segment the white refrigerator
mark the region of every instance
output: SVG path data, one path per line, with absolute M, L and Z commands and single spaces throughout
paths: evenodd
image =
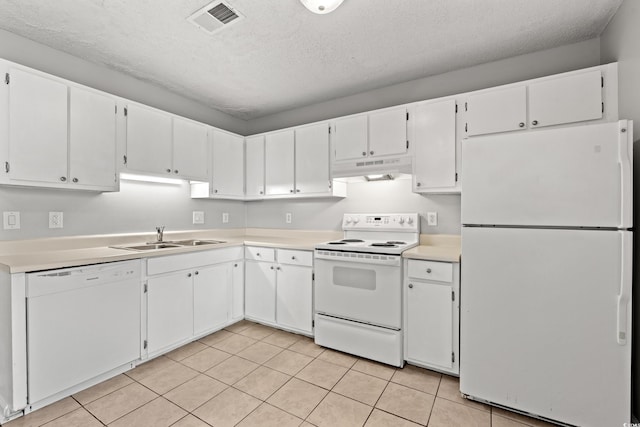
M 583 426 L 621 426 L 631 418 L 632 156 L 632 121 L 610 123 L 476 137 L 463 140 L 463 158 L 461 299 L 460 390 L 468 397 L 562 423 Z

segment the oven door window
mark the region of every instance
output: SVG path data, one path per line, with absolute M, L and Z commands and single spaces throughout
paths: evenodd
M 339 266 L 333 266 L 333 283 L 338 286 L 342 286 L 368 290 L 375 291 L 376 289 L 376 272 L 372 269 L 363 269 Z

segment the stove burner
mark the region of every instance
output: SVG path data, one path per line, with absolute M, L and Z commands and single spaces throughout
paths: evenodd
M 400 241 L 388 241 L 385 243 L 396 245 L 402 245 L 406 244 L 406 242 Z
M 388 242 L 386 243 L 373 243 L 369 246 L 376 247 L 397 247 L 397 245 L 393 243 Z
M 344 239 L 340 241 L 342 242 L 349 243 L 360 243 L 364 242 L 363 240 L 359 239 Z

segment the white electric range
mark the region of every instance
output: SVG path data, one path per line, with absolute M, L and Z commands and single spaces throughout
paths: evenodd
M 419 217 L 417 213 L 404 214 L 345 214 L 343 220 L 344 239 L 317 245 L 315 251 L 315 342 L 320 345 L 396 366 L 403 366 L 402 341 L 402 252 L 419 244 Z

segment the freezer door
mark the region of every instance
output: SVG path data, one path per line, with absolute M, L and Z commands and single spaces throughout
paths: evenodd
M 462 224 L 485 224 L 539 226 L 632 228 L 632 124 L 629 120 L 611 123 L 477 137 L 465 139 L 462 144 L 462 174 L 464 193 L 462 201 Z
M 630 420 L 631 343 L 629 339 L 631 332 L 631 231 L 529 229 L 464 227 L 462 233 L 460 381 L 461 392 L 476 398 L 573 425 L 588 426 L 621 426 Z

